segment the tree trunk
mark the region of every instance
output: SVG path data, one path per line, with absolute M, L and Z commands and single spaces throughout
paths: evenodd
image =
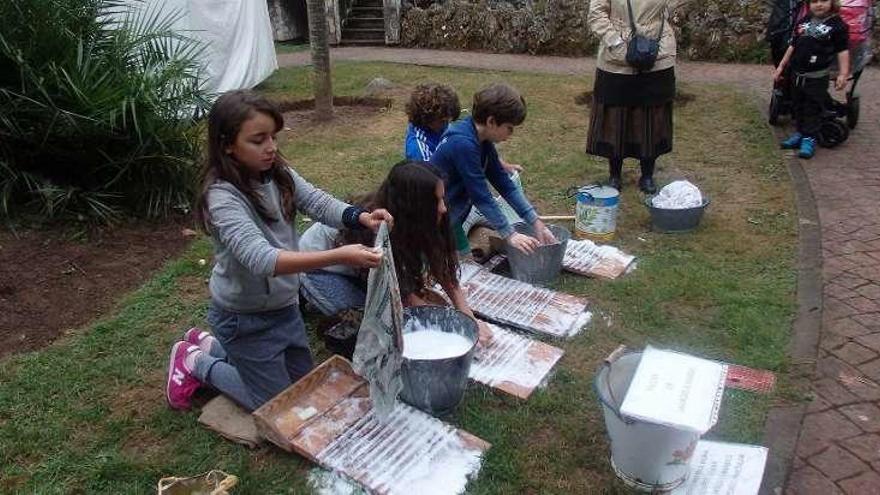
M 333 118 L 332 91 L 327 22 L 325 0 L 307 0 L 310 45 L 313 68 L 315 103 L 315 110 L 314 117 L 318 120 L 329 120 Z

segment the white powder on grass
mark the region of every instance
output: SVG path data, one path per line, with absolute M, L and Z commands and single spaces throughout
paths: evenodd
M 367 493 L 364 489 L 341 474 L 317 467 L 310 470 L 308 478 L 308 483 L 316 495 L 366 495 Z

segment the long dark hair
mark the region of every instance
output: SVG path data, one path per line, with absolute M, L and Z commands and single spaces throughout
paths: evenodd
M 274 120 L 276 133 L 283 128 L 283 116 L 273 103 L 261 96 L 248 90 L 237 90 L 228 92 L 219 97 L 212 107 L 208 117 L 208 153 L 202 169 L 202 185 L 195 212 L 200 226 L 208 233 L 211 229 L 211 221 L 207 201 L 208 187 L 220 180 L 229 182 L 245 195 L 263 220 L 268 223 L 282 220 L 270 215 L 262 201 L 253 188 L 250 175 L 232 155 L 226 153 L 226 149 L 234 143 L 244 122 L 261 112 Z M 289 221 L 295 209 L 294 200 L 294 183 L 287 169 L 287 165 L 280 153 L 276 151 L 276 158 L 270 169 L 266 172 L 275 182 L 281 194 L 281 209 L 284 221 Z
M 448 217 L 445 213 L 438 221 L 436 190 L 438 182 L 442 180 L 437 170 L 428 163 L 416 161 L 403 161 L 394 165 L 377 191 L 356 201 L 367 210 L 386 208 L 394 218 L 394 227 L 391 232 L 391 241 L 398 281 L 404 293 L 418 292 L 429 283 L 426 274 L 442 285 L 453 285 L 457 283 L 458 262 Z M 370 245 L 372 241 L 365 238 L 364 231 L 351 231 L 344 229 L 341 236 L 342 243 L 361 243 Z

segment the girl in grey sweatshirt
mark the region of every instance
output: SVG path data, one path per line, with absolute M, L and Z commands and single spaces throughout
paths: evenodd
M 299 252 L 295 222 L 297 210 L 323 223 L 337 227 L 377 229 L 381 222 L 393 220 L 385 209 L 369 212 L 338 200 L 311 185 L 289 167 L 278 152 L 275 137 L 283 126 L 283 116 L 268 100 L 249 91 L 234 91 L 220 96 L 209 113 L 209 143 L 202 190 L 196 212 L 203 227 L 213 238 L 215 261 L 209 284 L 211 302 L 207 318 L 214 336 L 198 331 L 187 332 L 182 340 L 173 346 L 169 360 L 166 396 L 172 408 L 188 409 L 191 396 L 201 384 L 210 384 L 248 410 L 254 410 L 310 371 L 313 363 L 298 303 L 299 273 L 338 264 L 359 267 L 378 266 L 381 254 L 361 244 L 314 252 Z

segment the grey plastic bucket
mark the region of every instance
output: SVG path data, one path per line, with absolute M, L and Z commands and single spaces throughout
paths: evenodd
M 450 358 L 426 360 L 404 358 L 401 369 L 403 388 L 401 392 L 401 400 L 432 415 L 441 416 L 450 413 L 460 402 L 465 391 L 478 337 L 478 328 L 476 322 L 464 314 L 452 308 L 443 306 L 417 306 L 404 309 L 404 321 L 414 318 L 424 326 L 435 330 L 462 335 L 473 344 L 465 355 Z M 409 333 L 413 330 L 405 324 L 403 334 Z
M 698 433 L 626 418 L 620 414 L 620 406 L 631 382 L 641 358 L 641 352 L 625 353 L 621 347 L 607 358 L 593 380 L 596 393 L 602 405 L 606 426 L 611 445 L 611 462 L 616 475 L 627 485 L 638 490 L 648 492 L 659 492 L 671 490 L 683 483 L 689 475 L 689 459 L 700 437 Z
M 557 278 L 562 268 L 562 263 L 568 240 L 571 235 L 569 231 L 561 226 L 551 224 L 547 226 L 558 240 L 558 244 L 544 245 L 538 246 L 532 254 L 525 253 L 508 245 L 506 251 L 513 278 L 520 281 L 542 285 L 550 284 Z M 524 223 L 518 223 L 513 226 L 517 232 L 531 236 L 535 235 L 534 229 L 529 225 Z
M 676 209 L 667 209 L 657 208 L 653 206 L 653 197 L 649 197 L 645 199 L 645 204 L 649 211 L 653 228 L 655 230 L 666 233 L 680 233 L 689 232 L 698 227 L 705 210 L 710 203 L 710 201 L 705 195 L 701 206 L 692 208 Z

